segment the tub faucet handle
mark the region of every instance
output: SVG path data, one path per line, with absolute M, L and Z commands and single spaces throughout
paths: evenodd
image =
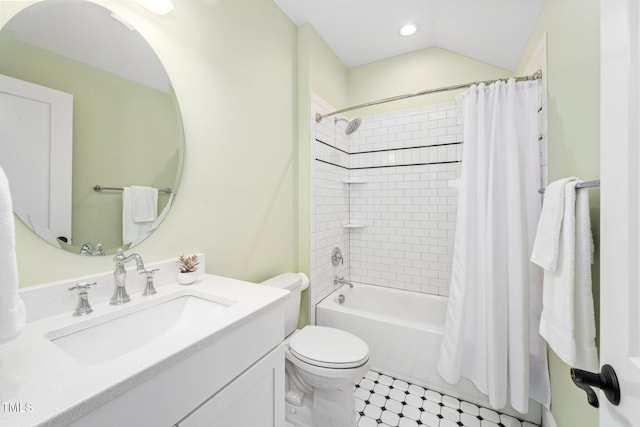
M 337 266 L 340 264 L 344 264 L 344 260 L 339 247 L 334 247 L 332 251 L 331 259 L 332 263 L 333 266 Z

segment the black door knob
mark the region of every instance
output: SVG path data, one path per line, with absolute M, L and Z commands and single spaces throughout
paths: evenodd
M 572 379 L 575 384 L 586 392 L 588 403 L 595 408 L 599 407 L 599 403 L 597 395 L 591 387 L 596 387 L 602 390 L 609 401 L 614 405 L 618 405 L 620 401 L 620 392 L 619 383 L 615 371 L 611 365 L 606 364 L 602 366 L 600 373 L 594 373 L 574 368 L 570 370 Z

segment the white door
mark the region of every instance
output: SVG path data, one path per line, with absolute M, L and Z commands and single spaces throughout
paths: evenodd
M 640 426 L 640 200 L 640 52 L 639 9 L 637 0 L 603 0 L 601 4 L 601 281 L 600 289 L 601 309 L 600 341 L 601 364 L 610 364 L 615 369 L 620 385 L 620 402 L 618 406 L 612 404 L 600 393 L 600 427 Z
M 0 74 L 0 163 L 8 178 L 15 212 L 24 223 L 44 239 L 57 246 L 56 239 L 61 236 L 71 243 L 72 143 L 73 96 L 69 94 Z

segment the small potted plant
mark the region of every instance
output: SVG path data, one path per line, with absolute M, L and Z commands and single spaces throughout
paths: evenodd
M 199 263 L 198 257 L 196 254 L 190 255 L 183 255 L 185 254 L 179 256 L 178 260 L 179 268 L 179 272 L 177 276 L 178 282 L 183 285 L 188 285 L 193 283 L 196 279 L 197 270 Z

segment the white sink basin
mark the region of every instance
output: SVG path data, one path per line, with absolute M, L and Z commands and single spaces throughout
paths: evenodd
M 118 317 L 104 316 L 86 320 L 78 324 L 49 332 L 44 336 L 79 362 L 86 365 L 99 363 L 116 358 L 153 342 L 174 337 L 178 337 L 196 325 L 205 324 L 212 321 L 230 305 L 191 295 L 185 295 L 150 306 L 133 307 L 134 311 L 124 309 Z

